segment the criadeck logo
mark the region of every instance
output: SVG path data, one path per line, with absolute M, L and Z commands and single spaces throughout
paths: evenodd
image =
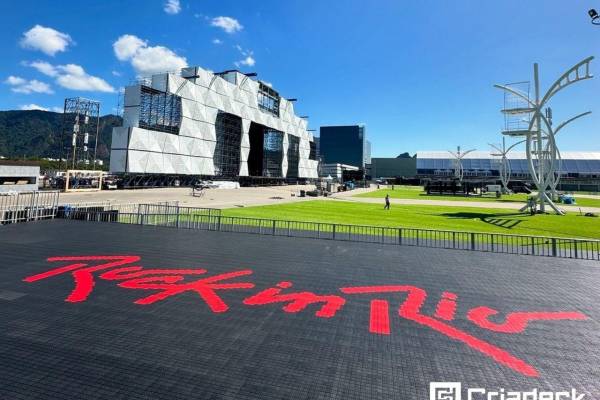
M 461 400 L 461 382 L 430 382 L 430 400 Z
M 541 391 L 536 388 L 526 391 L 510 391 L 503 388 L 491 390 L 484 388 L 466 388 L 466 400 L 585 400 L 585 394 L 577 393 L 576 388 L 569 391 L 560 391 L 556 392 L 548 391 Z M 460 382 L 430 382 L 430 400 L 462 400 L 462 388 Z

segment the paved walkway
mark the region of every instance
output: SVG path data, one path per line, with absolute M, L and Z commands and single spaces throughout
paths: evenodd
M 309 197 L 299 198 L 299 190 L 314 190 L 314 185 L 290 185 L 288 186 L 260 187 L 245 187 L 237 189 L 207 189 L 202 197 L 193 197 L 191 188 L 167 188 L 145 189 L 117 190 L 94 192 L 83 192 L 61 193 L 59 202 L 62 204 L 88 202 L 109 202 L 117 204 L 162 202 L 167 201 L 179 201 L 179 205 L 195 207 L 228 208 L 250 206 L 277 204 L 315 199 Z
M 202 197 L 192 197 L 190 188 L 167 188 L 120 190 L 93 192 L 60 193 L 60 204 L 88 202 L 109 202 L 117 204 L 138 203 L 148 203 L 168 201 L 179 201 L 179 205 L 194 207 L 228 208 L 278 204 L 301 201 L 332 199 L 369 203 L 383 203 L 383 198 L 375 198 L 355 197 L 356 195 L 377 190 L 375 184 L 368 188 L 355 189 L 351 191 L 335 193 L 329 198 L 298 197 L 300 190 L 314 190 L 314 185 L 291 185 L 287 186 L 263 187 L 247 187 L 236 189 L 208 189 Z M 519 210 L 525 203 L 440 200 L 418 199 L 391 199 L 391 204 L 406 205 L 438 206 L 488 208 Z M 600 213 L 599 207 L 560 206 L 567 211 L 576 212 L 589 212 Z
M 516 202 L 496 202 L 474 201 L 446 200 L 412 199 L 403 199 L 391 198 L 391 204 L 406 205 L 437 206 L 460 207 L 487 208 L 517 210 L 523 207 L 524 203 Z M 334 195 L 331 199 L 368 203 L 384 204 L 384 198 L 353 197 L 360 192 L 356 190 L 351 192 L 342 192 Z M 600 213 L 600 208 L 596 207 L 587 207 L 560 205 L 560 208 L 568 212 L 579 212 L 588 213 L 586 212 Z M 359 189 L 363 192 L 369 192 L 377 189 Z

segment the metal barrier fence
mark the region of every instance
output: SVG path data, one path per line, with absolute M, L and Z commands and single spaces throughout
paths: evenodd
M 34 191 L 28 192 L 4 193 L 0 194 L 0 225 L 44 219 L 50 219 L 55 217 L 58 206 L 59 191 Z
M 153 220 L 158 221 L 161 225 L 168 226 L 167 219 L 177 219 L 178 209 L 186 208 L 179 206 L 177 201 L 163 202 L 143 204 L 131 203 L 122 204 L 100 203 L 85 203 L 62 205 L 58 207 L 56 218 L 104 222 L 111 222 L 132 223 L 150 225 Z M 151 218 L 144 218 L 149 215 L 154 216 Z
M 600 240 L 487 233 L 410 228 L 369 226 L 241 217 L 223 216 L 220 210 L 207 208 L 184 207 L 160 204 L 138 204 L 137 209 L 102 211 L 78 211 L 80 218 L 90 221 L 127 223 L 132 224 L 163 226 L 191 229 L 247 233 L 282 236 L 401 245 L 527 255 L 594 260 L 600 260 Z

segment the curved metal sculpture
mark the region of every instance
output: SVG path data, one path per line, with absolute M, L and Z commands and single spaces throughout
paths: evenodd
M 491 156 L 497 156 L 501 157 L 501 162 L 499 171 L 500 173 L 500 179 L 505 192 L 506 193 L 510 193 L 510 189 L 508 187 L 512 173 L 512 169 L 509 161 L 507 155 L 513 148 L 520 144 L 524 143 L 525 140 L 522 140 L 513 144 L 507 148 L 506 147 L 505 138 L 503 138 L 502 148 L 490 143 L 489 145 L 493 148 L 499 152 L 497 153 L 492 153 Z
M 463 158 L 468 154 L 476 150 L 474 149 L 468 150 L 462 153 L 460 146 L 457 146 L 457 152 L 448 151 L 454 158 L 454 169 L 455 177 L 462 183 L 464 175 L 464 169 L 462 163 Z
M 565 213 L 556 206 L 551 198 L 555 196 L 555 190 L 560 179 L 560 170 L 561 158 L 555 140 L 556 134 L 569 123 L 592 112 L 586 112 L 578 115 L 558 125 L 556 129 L 553 129 L 550 115 L 544 115 L 543 110 L 552 97 L 561 90 L 577 82 L 594 77 L 590 73 L 590 63 L 594 57 L 588 57 L 572 67 L 559 77 L 541 98 L 539 84 L 538 63 L 534 64 L 535 100 L 531 100 L 522 93 L 504 85 L 493 85 L 521 99 L 526 103 L 527 107 L 503 110 L 507 114 L 532 114 L 529 124 L 528 129 L 520 131 L 506 131 L 502 133 L 511 136 L 522 136 L 526 145 L 526 152 L 531 179 L 537 188 L 536 202 L 539 206 L 539 211 L 544 213 L 546 204 L 559 214 Z M 552 192 L 550 197 L 547 193 Z

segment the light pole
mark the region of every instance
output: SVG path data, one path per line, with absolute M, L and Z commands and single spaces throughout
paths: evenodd
M 587 58 L 576 64 L 560 76 L 550 87 L 542 97 L 540 92 L 538 64 L 534 63 L 534 81 L 535 99 L 531 100 L 522 93 L 506 85 L 493 85 L 519 98 L 525 102 L 526 106 L 501 110 L 507 115 L 533 115 L 526 130 L 505 130 L 502 134 L 510 136 L 524 137 L 529 170 L 533 182 L 536 186 L 538 191 L 535 200 L 539 207 L 539 211 L 543 213 L 547 204 L 558 214 L 565 214 L 556 205 L 548 195 L 548 188 L 554 193 L 559 177 L 555 176 L 560 159 L 560 154 L 556 145 L 555 136 L 564 126 L 573 121 L 591 112 L 586 112 L 578 115 L 560 124 L 557 128 L 553 129 L 551 121 L 551 113 L 545 116 L 543 111 L 551 98 L 558 92 L 574 83 L 594 77 L 590 73 L 590 64 L 594 57 Z

